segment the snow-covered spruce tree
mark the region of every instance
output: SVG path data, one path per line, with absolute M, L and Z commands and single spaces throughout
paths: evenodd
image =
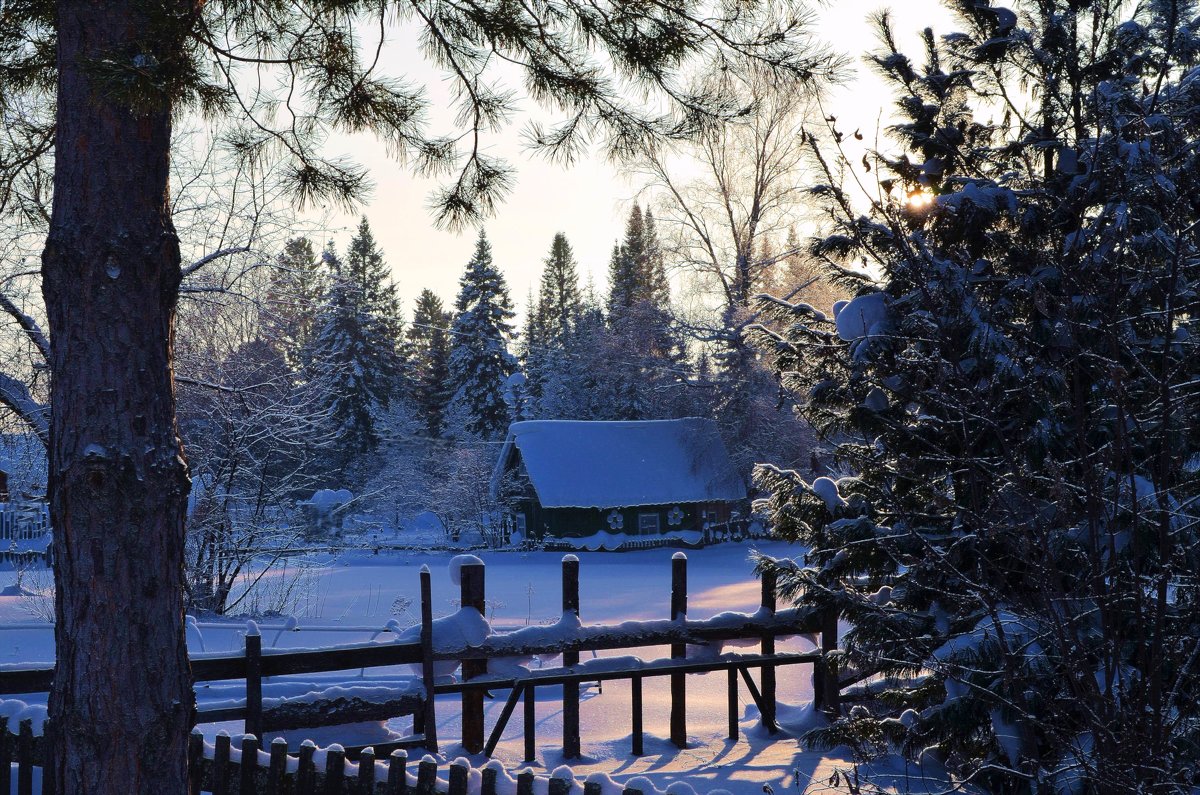
M 330 247 L 323 256 L 330 273 L 331 285 L 318 317 L 318 331 L 313 341 L 313 359 L 330 372 L 331 382 L 327 397 L 329 420 L 338 443 L 330 448 L 327 468 L 330 473 L 344 473 L 375 450 L 380 440 L 375 421 L 396 399 L 397 385 L 403 373 L 403 358 L 396 344 L 401 332 L 395 293 L 367 224 L 364 218 L 343 262 Z
M 605 391 L 611 387 L 613 369 L 619 365 L 612 360 L 620 355 L 615 351 L 602 309 L 589 285 L 587 290 L 581 291 L 579 312 L 566 338 L 559 347 L 548 349 L 540 344 L 531 345 L 527 339 L 521 339 L 522 347 L 536 351 L 532 365 L 527 365 L 530 382 L 536 381 L 535 416 L 547 419 L 611 419 L 612 406 L 608 402 Z
M 554 237 L 541 276 L 538 298 L 538 315 L 544 331 L 543 344 L 562 348 L 570 337 L 577 323 L 582 306 L 576 259 L 569 242 L 564 234 L 558 232 Z
M 600 386 L 605 395 L 606 419 L 637 420 L 671 416 L 680 402 L 663 393 L 681 384 L 686 365 L 682 343 L 675 328 L 663 254 L 652 215 L 636 205 L 631 210 L 622 242 L 614 247 L 610 264 L 607 320 L 608 334 L 596 341 L 610 350 L 606 356 L 609 363 Z
M 526 311 L 524 326 L 517 335 L 517 357 L 522 371 L 526 378 L 525 390 L 535 408 L 536 413 L 540 413 L 541 393 L 542 376 L 550 366 L 545 360 L 546 349 L 542 341 L 544 334 L 544 326 L 540 303 L 534 297 L 532 289 L 527 292 L 525 303 Z
M 810 306 L 763 299 L 787 330 L 757 334 L 778 357 L 782 378 L 853 477 L 807 483 L 795 472 L 766 466 L 759 471 L 776 532 L 811 547 L 803 566 L 780 571 L 785 590 L 804 603 L 836 606 L 852 625 L 837 660 L 843 682 L 879 674 L 868 701 L 808 740 L 850 744 L 866 754 L 894 745 L 913 757 L 933 758 L 990 792 L 1183 792 L 1200 772 L 1200 608 L 1198 604 L 1200 463 L 1200 359 L 1196 354 L 1200 208 L 1200 82 L 1196 3 L 1159 0 L 1131 6 L 1117 0 L 1060 0 L 1018 4 L 1016 11 L 965 0 L 951 3 L 963 31 L 938 40 L 928 31 L 922 68 L 896 50 L 886 16 L 879 17 L 884 49 L 871 60 L 898 87 L 900 120 L 891 130 L 908 152 L 875 158 L 885 177 L 865 216 L 831 179 L 839 164 L 813 144 L 831 182 L 816 189 L 832 227 L 813 249 L 858 297 L 828 314 Z
M 530 300 L 526 329 L 522 336 L 523 361 L 527 378 L 525 390 L 532 403 L 530 410 L 534 416 L 549 418 L 576 417 L 575 384 L 581 359 L 586 357 L 579 347 L 579 324 L 583 306 L 575 257 L 566 236 L 558 232 L 554 237 L 543 267 L 536 301 Z
M 364 333 L 370 337 L 374 369 L 379 374 L 385 394 L 385 404 L 409 392 L 409 374 L 402 313 L 396 287 L 367 221 L 364 216 L 346 252 L 344 275 L 354 288 L 364 322 Z
M 460 426 L 452 430 L 486 441 L 500 437 L 508 427 L 509 412 L 505 399 L 506 382 L 516 368 L 516 360 L 507 347 L 513 330 L 510 322 L 514 315 L 507 287 L 502 275 L 493 265 L 491 247 L 485 235 L 481 230 L 474 254 L 460 280 L 460 289 L 455 308 L 457 313 L 451 328 L 450 381 L 454 388 L 450 412 Z
M 321 304 L 329 289 L 327 272 L 308 238 L 298 237 L 287 241 L 282 252 L 278 255 L 261 316 L 265 339 L 283 355 L 287 365 L 298 372 L 311 364 L 305 360 L 317 331 L 317 318 Z
M 610 263 L 608 313 L 612 316 L 639 303 L 647 303 L 665 308 L 670 301 L 669 286 L 653 216 L 636 204 L 631 210 L 626 226 L 624 238 L 620 244 L 615 245 Z
M 424 427 L 424 432 L 431 437 L 438 437 L 442 433 L 446 409 L 452 394 L 449 372 L 450 341 L 449 330 L 453 314 L 445 310 L 441 299 L 428 289 L 424 289 L 418 297 L 414 311 L 413 320 L 407 332 L 412 380 L 412 400 L 415 412 Z

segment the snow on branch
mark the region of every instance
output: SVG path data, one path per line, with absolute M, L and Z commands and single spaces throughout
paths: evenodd
M 215 260 L 241 253 L 245 253 L 249 251 L 251 247 L 247 246 L 230 247 L 211 252 L 197 260 L 183 269 L 182 274 L 183 278 L 187 278 Z
M 11 410 L 34 431 L 43 445 L 48 445 L 49 439 L 48 423 L 49 407 L 35 400 L 26 384 L 10 375 L 0 372 L 0 404 Z
M 10 297 L 0 291 L 0 309 L 11 316 L 17 323 L 28 338 L 35 346 L 45 361 L 50 362 L 50 345 L 48 339 L 35 319 L 20 309 Z

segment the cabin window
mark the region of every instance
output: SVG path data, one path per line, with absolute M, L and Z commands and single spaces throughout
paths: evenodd
M 527 528 L 527 521 L 525 513 L 517 513 L 515 516 L 515 528 L 517 532 L 524 536 Z
M 658 513 L 640 513 L 638 528 L 640 534 L 655 534 L 660 532 L 660 518 Z

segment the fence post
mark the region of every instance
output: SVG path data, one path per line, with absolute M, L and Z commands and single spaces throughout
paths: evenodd
M 524 762 L 533 762 L 536 758 L 536 717 L 535 713 L 536 701 L 536 687 L 531 683 L 524 684 L 523 708 L 524 758 Z
M 211 795 L 229 795 L 229 774 L 231 737 L 222 730 L 215 738 L 215 747 L 212 770 Z
M 242 737 L 241 746 L 241 758 L 239 768 L 239 795 L 248 795 L 256 791 L 256 785 L 258 762 L 259 741 L 256 736 L 247 736 Z
M 580 686 L 577 681 L 563 684 L 563 755 L 565 759 L 575 759 L 581 757 L 580 722 Z M 568 554 L 562 558 L 562 611 L 564 615 L 572 612 L 578 617 L 580 607 L 579 590 L 579 560 L 574 554 Z M 563 667 L 573 667 L 579 663 L 579 654 L 576 650 L 563 653 Z
M 42 735 L 42 795 L 59 795 L 59 791 L 55 777 L 56 773 L 52 750 L 55 746 L 54 733 L 54 728 L 49 718 L 43 720 Z
M 686 675 L 681 673 L 672 673 L 670 677 L 671 698 L 670 721 L 671 742 L 678 748 L 686 748 L 687 740 L 686 717 Z M 687 558 L 684 552 L 676 552 L 672 557 L 671 621 L 685 621 L 687 610 Z M 686 643 L 676 643 L 671 645 L 671 658 L 682 659 L 686 658 Z
M 245 648 L 246 706 L 244 717 L 244 732 L 261 739 L 263 731 L 262 682 L 262 637 L 256 622 L 248 621 L 244 640 Z
M 418 772 L 416 790 L 417 795 L 437 795 L 436 789 L 437 781 L 437 762 L 430 757 L 425 757 L 418 764 Z
M 396 749 L 390 753 L 387 786 L 387 795 L 404 795 L 408 792 L 407 777 L 407 753 L 402 749 Z
M 375 766 L 375 755 L 373 747 L 363 748 L 359 755 L 358 762 L 357 790 L 360 795 L 374 795 L 376 775 Z
M 422 709 L 420 724 L 424 737 L 424 747 L 432 753 L 438 752 L 434 679 L 432 635 L 433 634 L 432 617 L 431 574 L 428 565 L 423 565 L 420 574 L 421 606 L 421 626 L 420 639 L 422 654 L 422 676 L 425 693 Z
M 316 749 L 315 743 L 306 739 L 300 746 L 298 754 L 298 761 L 294 791 L 298 795 L 315 795 L 315 784 L 316 774 L 313 756 Z
M 33 769 L 34 765 L 33 752 L 33 733 L 31 720 L 24 720 L 19 723 L 18 761 L 17 795 L 33 795 Z
M 824 696 L 823 701 L 826 712 L 832 716 L 837 716 L 840 711 L 840 691 L 838 673 L 827 661 L 829 654 L 838 649 L 838 627 L 839 611 L 831 608 L 822 615 L 822 626 L 821 641 L 822 651 L 826 658 L 824 669 Z
M 737 669 L 730 667 L 727 671 L 727 698 L 728 720 L 728 738 L 736 743 L 739 737 L 739 728 L 740 706 L 738 694 L 737 675 Z
M 565 779 L 554 777 L 550 779 L 548 787 L 548 795 L 569 795 L 572 788 L 571 782 Z
M 0 770 L 9 771 L 13 754 L 11 736 L 8 730 L 8 718 L 0 715 Z M 0 795 L 11 795 L 11 775 L 7 776 L 0 776 Z
M 189 736 L 187 754 L 187 795 L 200 795 L 202 788 L 203 764 L 203 734 L 198 730 L 194 729 Z M 6 768 L 4 756 L 0 750 L 0 769 Z M 3 719 L 0 719 L 0 733 L 3 732 Z M 0 792 L 6 792 L 0 784 Z
M 517 795 L 533 795 L 533 787 L 535 776 L 531 771 L 526 770 L 518 774 L 517 779 Z
M 480 689 L 463 690 L 461 695 L 462 715 L 462 745 L 468 753 L 476 754 L 482 752 L 485 743 L 484 732 L 484 691 Z M 485 594 L 485 567 L 481 564 L 468 564 L 460 567 L 460 609 L 474 608 L 486 619 Z M 487 673 L 487 660 L 463 660 L 461 664 L 462 668 L 462 678 L 464 682 Z
M 493 767 L 487 767 L 482 771 L 481 782 L 481 795 L 497 795 L 497 789 L 498 773 Z
M 631 754 L 640 757 L 643 753 L 643 696 L 642 689 L 643 677 L 638 674 L 634 674 L 631 679 L 632 725 L 631 729 L 632 741 Z
M 271 742 L 270 759 L 267 777 L 267 795 L 283 795 L 285 788 L 285 781 L 288 759 L 287 753 L 288 749 L 288 741 L 281 737 L 277 737 Z
M 342 795 L 345 775 L 345 751 L 341 745 L 335 744 L 327 747 L 326 756 L 324 786 L 325 795 Z
M 776 696 L 777 687 L 776 678 L 776 668 L 768 663 L 762 667 L 760 677 L 763 702 L 767 714 L 763 714 L 763 722 L 770 732 L 775 732 L 777 707 Z M 777 603 L 777 579 L 775 570 L 768 569 L 762 572 L 761 614 L 765 620 L 772 620 L 776 617 Z M 761 652 L 763 656 L 774 656 L 776 652 L 775 635 L 767 631 L 762 637 Z
M 449 769 L 448 786 L 448 795 L 467 795 L 468 789 L 468 768 L 464 765 L 457 762 L 452 763 Z

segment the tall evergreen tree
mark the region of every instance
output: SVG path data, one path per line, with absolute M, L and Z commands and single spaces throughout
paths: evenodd
M 364 333 L 370 338 L 373 369 L 382 381 L 383 405 L 390 403 L 392 398 L 400 396 L 406 391 L 407 361 L 403 318 L 396 287 L 366 218 L 363 217 L 346 253 L 343 275 L 352 286 L 359 313 L 364 319 Z
M 611 347 L 612 365 L 603 384 L 613 418 L 633 420 L 669 416 L 677 412 L 681 403 L 666 398 L 662 391 L 681 384 L 686 365 L 683 346 L 675 331 L 664 261 L 652 216 L 635 204 L 628 219 L 623 241 L 614 248 L 610 266 L 606 345 Z
M 549 254 L 545 261 L 541 277 L 537 308 L 537 313 L 544 336 L 540 343 L 553 347 L 562 347 L 570 336 L 581 311 L 581 299 L 576 261 L 570 245 L 564 234 L 558 232 L 553 239 Z
M 818 191 L 836 224 L 813 248 L 857 295 L 828 314 L 805 304 L 766 302 L 781 324 L 761 337 L 780 356 L 781 377 L 854 477 L 806 481 L 789 468 L 762 469 L 776 531 L 809 547 L 804 566 L 776 567 L 789 593 L 844 614 L 852 627 L 830 663 L 857 678 L 880 674 L 874 698 L 807 739 L 826 745 L 848 743 L 863 754 L 891 748 L 947 764 L 958 778 L 996 793 L 1073 792 L 1089 793 L 1184 792 L 1194 788 L 1200 757 L 1200 602 L 1196 574 L 1200 567 L 1200 361 L 1195 352 L 1200 289 L 1200 156 L 1197 6 L 1191 2 L 1126 3 L 1121 0 L 1046 0 L 1009 9 L 962 0 L 949 3 L 962 29 L 939 40 L 925 30 L 926 63 L 919 67 L 898 51 L 886 14 L 878 18 L 883 47 L 872 61 L 897 89 L 902 117 L 893 129 L 908 151 L 874 156 L 887 197 L 860 218 L 837 186 L 832 162 Z
M 451 347 L 449 329 L 453 318 L 452 313 L 444 309 L 441 299 L 428 289 L 424 289 L 417 299 L 412 323 L 407 331 L 412 367 L 414 407 L 426 433 L 432 437 L 439 437 L 443 431 L 447 406 L 452 395 L 449 361 Z
M 650 211 L 635 205 L 628 216 L 623 240 L 614 247 L 610 262 L 608 311 L 611 316 L 640 303 L 645 303 L 665 310 L 669 305 L 670 293 L 661 243 L 658 238 L 656 225 Z
M 657 233 L 657 225 L 648 207 L 643 213 L 643 240 L 642 264 L 638 265 L 645 283 L 644 288 L 645 300 L 654 306 L 665 308 L 670 305 L 671 295 L 662 243 Z
M 328 291 L 328 274 L 308 238 L 301 237 L 288 240 L 276 261 L 276 271 L 272 274 L 263 315 L 264 338 L 282 355 L 289 366 L 296 372 L 302 369 L 309 363 L 304 360 L 306 351 L 310 352 L 314 336 L 318 330 L 317 320 L 321 305 Z
M 525 332 L 522 339 L 523 359 L 527 381 L 524 388 L 530 404 L 528 411 L 536 417 L 562 417 L 572 401 L 566 396 L 567 380 L 573 376 L 572 357 L 579 353 L 573 349 L 578 341 L 576 332 L 582 306 L 576 261 L 566 236 L 558 232 L 554 238 L 542 272 L 536 301 L 530 296 Z
M 505 400 L 508 379 L 516 369 L 516 360 L 507 347 L 514 331 L 510 322 L 514 315 L 504 276 L 493 266 L 491 246 L 481 230 L 473 256 L 461 279 L 452 331 L 450 362 L 450 375 L 455 391 L 451 401 L 451 415 L 467 434 L 485 440 L 496 439 L 506 431 L 510 409 Z
M 528 407 L 535 415 L 540 413 L 537 407 L 541 402 L 543 378 L 546 368 L 545 326 L 541 302 L 535 299 L 531 288 L 527 293 L 525 305 L 526 311 L 523 328 L 519 335 L 517 348 L 519 361 L 526 379 L 523 389 L 528 401 L 532 405 Z
M 343 473 L 376 449 L 381 439 L 377 420 L 398 398 L 398 387 L 404 372 L 404 361 L 398 345 L 402 331 L 395 289 L 365 217 L 349 246 L 345 261 L 341 260 L 330 245 L 323 257 L 331 275 L 331 286 L 319 317 L 319 329 L 313 343 L 315 363 L 333 372 L 333 383 L 327 398 L 330 418 L 336 437 L 342 440 L 331 452 L 331 471 Z
M 607 309 L 610 316 L 619 314 L 621 310 L 629 308 L 646 299 L 645 281 L 642 270 L 644 264 L 645 236 L 644 218 L 640 206 L 634 205 L 627 221 L 623 242 L 614 245 L 609 266 L 609 292 Z
M 374 450 L 380 441 L 375 426 L 375 416 L 387 393 L 382 375 L 373 366 L 375 357 L 369 319 L 361 313 L 361 297 L 354 283 L 345 276 L 343 264 L 330 243 L 322 256 L 330 272 L 331 283 L 318 317 L 319 328 L 313 340 L 310 358 L 316 366 L 327 369 L 330 374 L 325 400 L 333 435 L 340 440 L 330 451 L 331 458 L 326 468 L 330 473 L 344 471 L 354 458 Z

